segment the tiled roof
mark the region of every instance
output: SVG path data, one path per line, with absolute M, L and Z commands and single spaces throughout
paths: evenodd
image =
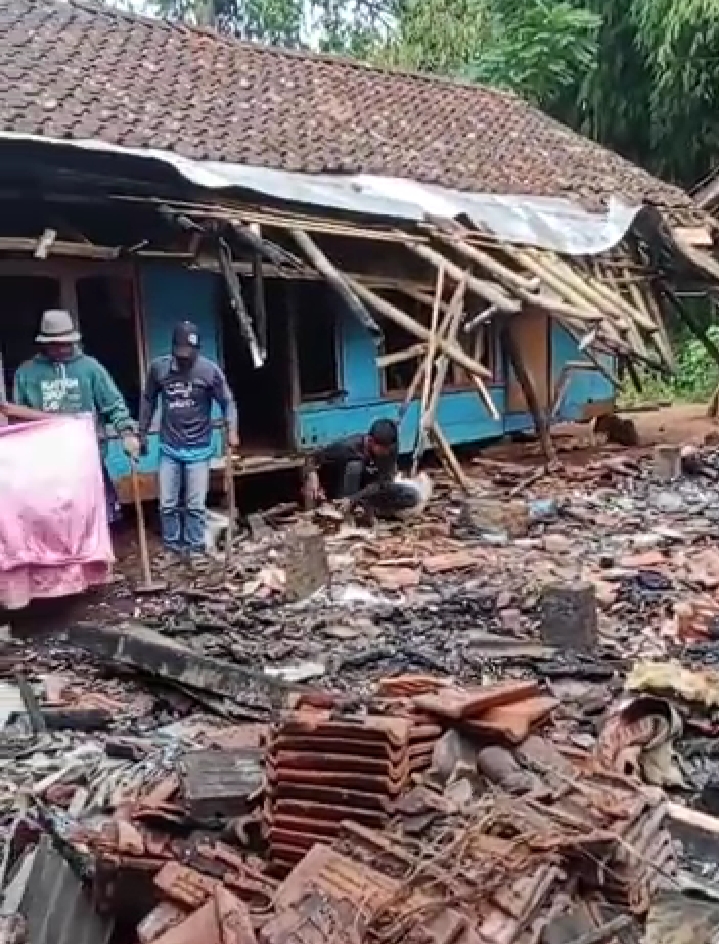
M 78 139 L 93 138 L 120 145 L 166 149 L 194 158 L 246 163 L 294 171 L 364 173 L 398 176 L 475 192 L 575 197 L 588 207 L 601 206 L 612 193 L 631 202 L 650 202 L 665 208 L 691 207 L 691 201 L 681 190 L 656 179 L 615 154 L 583 138 L 511 94 L 458 82 L 371 68 L 352 61 L 235 41 L 215 34 L 122 13 L 81 0 L 0 0 L 0 130 Z

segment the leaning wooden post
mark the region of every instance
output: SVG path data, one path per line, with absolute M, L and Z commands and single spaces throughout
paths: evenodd
M 380 314 L 397 324 L 409 333 L 423 341 L 428 342 L 430 337 L 430 331 L 414 319 L 355 279 L 348 276 L 346 280 L 358 297 Z M 450 359 L 469 372 L 485 378 L 491 378 L 491 371 L 465 353 L 456 343 L 452 344 L 444 338 L 438 338 L 438 347 L 451 358 Z
M 463 491 L 468 494 L 471 490 L 471 484 L 456 456 L 449 442 L 446 438 L 439 424 L 434 420 L 431 429 L 431 433 L 435 447 L 439 455 L 442 456 L 447 466 L 449 467 Z
M 445 271 L 443 266 L 438 269 L 434 302 L 432 310 L 430 336 L 424 370 L 424 379 L 417 428 L 416 439 L 413 453 L 411 471 L 412 476 L 416 476 L 420 457 L 424 447 L 423 440 L 424 432 L 424 418 L 430 396 L 432 384 L 432 374 L 437 348 L 439 312 L 444 289 Z
M 398 416 L 398 424 L 401 424 L 408 409 L 417 392 L 420 384 L 423 380 L 427 363 L 426 357 L 423 357 L 417 367 L 414 375 L 406 391 Z M 445 316 L 439 327 L 436 342 L 446 337 L 447 332 L 450 321 L 450 313 L 448 312 Z M 423 345 L 423 350 L 425 353 L 428 345 Z
M 424 414 L 421 418 L 421 426 L 425 429 L 430 429 L 434 421 L 449 367 L 449 360 L 445 354 L 438 361 L 436 377 L 431 391 L 431 395 L 426 404 Z M 463 304 L 466 285 L 466 278 L 458 284 L 450 303 L 449 320 L 446 336 L 449 341 L 455 343 L 464 309 Z
M 552 463 L 556 457 L 550 434 L 546 413 L 541 406 L 533 378 L 525 366 L 521 348 L 512 333 L 510 325 L 505 320 L 500 332 L 501 341 L 517 380 L 521 387 L 534 423 L 547 464 Z
M 381 330 L 348 282 L 311 238 L 303 230 L 295 229 L 291 231 L 292 237 L 318 272 L 322 275 L 339 296 L 343 299 L 354 316 L 368 331 L 376 337 L 381 336 Z

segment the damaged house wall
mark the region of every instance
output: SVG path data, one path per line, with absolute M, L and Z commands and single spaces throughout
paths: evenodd
M 661 207 L 673 227 L 701 224 L 703 217 L 687 195 L 563 128 L 520 100 L 473 86 L 384 72 L 298 54 L 286 62 L 281 54 L 69 1 L 37 8 L 23 0 L 9 0 L 0 30 L 4 54 L 18 66 L 8 77 L 7 101 L 0 91 L 0 158 L 3 162 L 3 227 L 10 227 L 0 246 L 5 272 L 79 256 L 86 266 L 131 267 L 132 315 L 122 336 L 135 376 L 121 387 L 132 402 L 148 360 L 167 351 L 172 324 L 187 317 L 199 324 L 206 353 L 224 363 L 240 406 L 243 461 L 311 448 L 365 428 L 378 416 L 402 416 L 401 449 L 412 450 L 421 421 L 417 394 L 402 406 L 414 362 L 400 356 L 414 324 L 427 334 L 438 265 L 448 270 L 440 301 L 447 310 L 466 273 L 452 361 L 436 400 L 435 423 L 450 447 L 569 419 L 584 419 L 612 409 L 612 384 L 606 369 L 615 353 L 665 367 L 672 353 L 654 349 L 659 326 L 630 291 L 653 290 L 650 261 L 635 260 L 640 287 L 618 285 L 604 260 L 651 206 Z M 243 279 L 241 314 L 257 315 L 261 272 L 267 318 L 269 352 L 265 365 L 229 300 L 236 269 Z M 157 73 L 140 94 L 132 80 L 117 100 L 117 62 L 109 68 L 103 54 L 112 36 L 123 76 L 140 75 L 150 49 L 157 51 Z M 262 79 L 268 82 L 272 120 L 259 131 L 254 124 L 263 109 L 238 105 L 238 89 L 256 106 Z M 50 68 L 41 75 L 26 63 L 24 39 L 30 30 Z M 142 466 L 143 494 L 153 495 L 157 453 L 154 439 Z M 528 371 L 518 379 L 498 338 L 513 338 Z M 306 141 L 295 136 L 296 114 L 314 110 L 317 133 Z M 183 103 L 183 119 L 177 122 L 177 86 L 202 90 L 208 74 L 217 86 Z M 76 284 L 69 274 L 61 280 L 60 304 L 77 310 Z M 58 51 L 69 38 L 86 56 L 74 71 Z M 109 465 L 116 480 L 128 471 L 116 444 L 110 443 Z M 103 359 L 102 329 L 86 332 L 87 350 Z M 545 420 L 527 411 L 527 380 Z M 374 318 L 385 333 L 385 347 L 377 349 Z M 0 308 L 0 345 L 11 311 Z M 446 102 L 452 101 L 457 120 L 445 122 Z M 358 121 L 338 123 L 337 114 L 358 116 Z M 196 72 L 199 60 L 218 66 Z

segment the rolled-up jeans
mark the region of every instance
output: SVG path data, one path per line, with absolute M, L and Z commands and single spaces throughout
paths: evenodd
M 203 553 L 205 548 L 206 503 L 209 484 L 210 461 L 182 462 L 161 454 L 159 468 L 160 511 L 163 542 L 167 548 L 179 552 L 185 551 Z

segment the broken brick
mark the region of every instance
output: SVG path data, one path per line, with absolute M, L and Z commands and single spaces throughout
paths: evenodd
M 413 703 L 416 708 L 449 719 L 460 719 L 477 717 L 494 707 L 512 703 L 538 693 L 539 689 L 538 682 L 531 680 L 514 680 L 474 689 L 459 689 L 447 687 L 441 689 L 435 694 L 421 695 L 414 698 Z

